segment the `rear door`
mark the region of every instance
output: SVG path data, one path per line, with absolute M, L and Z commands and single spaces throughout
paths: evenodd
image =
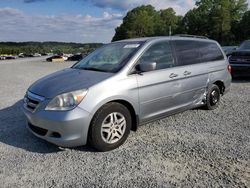
M 144 72 L 136 76 L 137 78 L 139 89 L 139 94 L 140 116 L 142 121 L 146 121 L 163 114 L 176 108 L 177 102 L 176 98 L 176 93 L 180 92 L 180 86 L 177 75 L 176 77 L 175 72 L 176 66 L 171 47 L 169 41 L 161 41 L 153 44 L 144 52 L 137 63 L 140 64 L 150 62 L 156 62 L 156 70 L 148 72 Z
M 203 62 L 201 52 L 202 45 L 203 43 L 199 41 L 190 39 L 191 40 L 185 40 L 174 40 L 173 43 L 177 60 L 178 69 L 177 73 L 181 86 L 181 90 L 179 94 L 178 92 L 179 98 L 179 105 L 183 106 L 187 106 L 195 104 L 200 103 L 204 97 L 208 80 L 209 67 Z

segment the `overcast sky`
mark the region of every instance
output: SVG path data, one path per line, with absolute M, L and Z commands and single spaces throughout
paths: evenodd
M 195 0 L 0 0 L 0 41 L 52 41 L 75 42 L 87 43 L 90 42 L 110 42 L 115 32 L 115 28 L 121 24 L 123 18 L 127 11 L 137 6 L 151 4 L 158 10 L 170 7 L 174 8 L 177 14 L 183 15 L 190 9 L 194 7 Z

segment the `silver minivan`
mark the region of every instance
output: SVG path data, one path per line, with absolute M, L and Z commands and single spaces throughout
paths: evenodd
M 24 98 L 23 110 L 27 118 L 27 127 L 36 136 L 62 147 L 72 147 L 89 144 L 100 151 L 107 151 L 116 148 L 125 142 L 131 130 L 136 131 L 138 126 L 182 111 L 204 106 L 207 110 L 212 110 L 219 106 L 220 97 L 229 91 L 231 82 L 230 65 L 219 44 L 215 41 L 204 38 L 192 36 L 174 36 L 170 37 L 158 37 L 124 40 L 107 44 L 98 49 L 82 60 L 71 67 L 49 75 L 37 81 L 30 86 Z

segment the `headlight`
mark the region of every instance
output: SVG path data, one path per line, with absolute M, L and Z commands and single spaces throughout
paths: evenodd
M 74 108 L 79 105 L 79 104 L 83 99 L 86 95 L 87 94 L 87 90 L 83 89 L 85 90 L 80 90 L 67 93 L 66 93 L 59 95 L 52 99 L 46 107 L 45 110 L 49 110 L 60 111 L 72 110 Z

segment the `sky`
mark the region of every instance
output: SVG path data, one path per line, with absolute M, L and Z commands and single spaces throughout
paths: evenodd
M 0 0 L 0 41 L 13 41 L 17 42 L 30 41 L 49 41 L 72 42 L 84 43 L 95 42 L 100 42 L 105 43 L 110 42 L 115 33 L 115 28 L 121 24 L 123 18 L 126 14 L 128 10 L 141 5 L 145 5 L 152 4 L 157 10 L 172 7 L 176 11 L 178 15 L 184 15 L 189 10 L 195 6 L 195 0 Z

